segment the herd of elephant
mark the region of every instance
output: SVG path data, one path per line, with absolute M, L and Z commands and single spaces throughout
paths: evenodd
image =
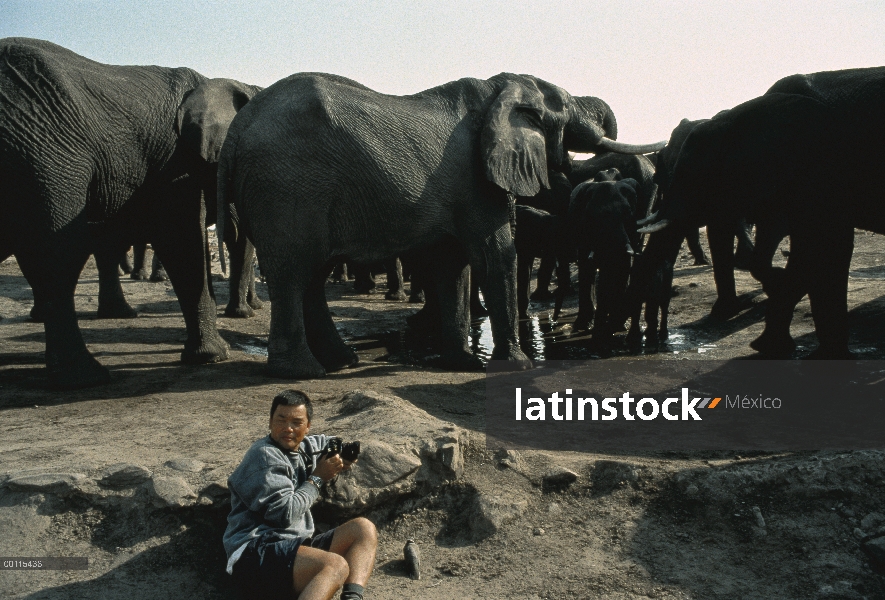
M 130 245 L 150 243 L 168 274 L 184 315 L 187 336 L 181 360 L 193 364 L 226 360 L 229 346 L 217 333 L 206 228 L 214 222 L 230 257 L 231 316 L 249 316 L 260 303 L 254 293 L 253 252 L 257 254 L 271 302 L 267 374 L 287 378 L 313 378 L 357 363 L 356 353 L 338 335 L 325 298 L 325 281 L 343 259 L 365 265 L 409 255 L 425 293 L 424 316 L 438 325 L 441 362 L 454 370 L 478 366 L 467 346 L 472 288 L 481 289 L 495 342 L 492 357 L 520 369 L 532 366 L 519 347 L 517 323 L 528 304 L 529 267 L 535 256 L 546 256 L 541 295 L 554 267 L 558 270 L 557 311 L 568 282 L 568 261 L 578 260 L 579 327 L 592 327 L 601 345 L 631 316 L 630 344 L 640 341 L 639 311 L 645 303 L 647 344 L 665 334 L 673 264 L 684 239 L 696 242 L 698 228 L 706 225 L 718 294 L 714 313 L 729 316 L 736 308 L 734 235 L 748 248 L 747 221 L 756 225 L 755 245 L 743 258 L 770 298 L 764 333 L 750 345 L 768 356 L 787 356 L 795 347 L 788 330 L 795 305 L 808 293 L 820 344 L 813 357 L 848 358 L 847 283 L 855 227 L 885 234 L 884 179 L 873 175 L 882 162 L 885 133 L 885 67 L 788 76 L 763 95 L 706 120 L 680 123 L 667 143 L 634 145 L 618 142 L 616 117 L 603 99 L 574 96 L 536 77 L 503 73 L 486 80 L 464 78 L 409 96 L 385 96 L 343 76 L 297 73 L 264 89 L 227 79 L 209 79 L 187 68 L 102 65 L 46 41 L 7 37 L 0 46 L 0 260 L 14 255 L 30 286 L 46 332 L 46 365 L 52 384 L 70 389 L 109 382 L 109 372 L 88 352 L 78 328 L 73 298 L 78 276 L 92 253 L 100 273 L 100 299 L 111 316 L 128 313 L 117 273 L 120 257 Z M 785 235 L 790 235 L 791 252 L 785 269 L 772 268 L 771 256 Z M 587 162 L 571 161 L 569 152 L 596 154 Z M 598 270 L 597 307 L 589 301 Z

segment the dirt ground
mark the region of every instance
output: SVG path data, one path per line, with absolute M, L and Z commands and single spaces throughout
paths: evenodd
M 218 330 L 233 348 L 228 362 L 196 367 L 179 364 L 185 326 L 170 284 L 123 280 L 124 292 L 141 314 L 133 320 L 96 320 L 97 273 L 91 261 L 82 275 L 75 300 L 86 345 L 112 373 L 111 385 L 71 393 L 48 389 L 43 362 L 44 327 L 29 320 L 31 293 L 13 258 L 0 266 L 0 485 L 14 472 L 94 472 L 114 463 L 134 463 L 155 469 L 176 458 L 200 461 L 205 472 L 225 479 L 251 442 L 265 434 L 270 400 L 279 390 L 296 385 L 318 401 L 315 432 L 324 432 L 325 404 L 356 388 L 395 395 L 470 432 L 463 477 L 428 496 L 411 498 L 368 514 L 380 531 L 377 565 L 366 597 L 383 600 L 404 598 L 682 598 L 885 598 L 885 582 L 860 549 L 860 539 L 885 523 L 885 454 L 870 452 L 740 456 L 733 452 L 621 454 L 522 452 L 517 469 L 504 466 L 484 445 L 483 373 L 450 373 L 434 368 L 427 341 L 406 330 L 404 320 L 418 306 L 384 300 L 382 293 L 357 296 L 348 284 L 329 284 L 326 291 L 338 326 L 359 352 L 361 364 L 323 379 L 291 383 L 262 376 L 270 314 L 269 302 L 252 320 L 218 318 Z M 235 598 L 225 574 L 221 538 L 227 514 L 218 508 L 132 510 L 126 503 L 93 505 L 79 498 L 11 491 L 0 486 L 0 554 L 4 556 L 88 556 L 88 571 L 0 571 L 0 597 L 37 599 L 86 598 Z M 696 266 L 684 251 L 676 274 L 669 343 L 643 352 L 645 360 L 724 359 L 753 355 L 747 343 L 761 332 L 766 296 L 746 272 L 737 271 L 738 290 L 747 302 L 746 310 L 723 324 L 707 319 L 716 294 L 710 267 Z M 849 287 L 851 347 L 862 359 L 885 359 L 885 252 L 885 238 L 858 231 Z M 552 305 L 532 304 L 532 319 L 521 326 L 525 345 L 533 358 L 592 358 L 585 335 L 570 335 L 576 300 L 571 296 L 560 322 L 552 323 Z M 468 517 L 479 498 L 492 495 L 518 506 L 514 518 L 492 531 L 472 529 Z M 807 298 L 796 309 L 792 329 L 799 359 L 817 347 Z M 421 551 L 421 580 L 408 579 L 401 555 L 406 538 L 416 539 Z M 541 477 L 553 468 L 569 468 L 579 476 L 570 487 L 546 489 Z M 487 358 L 492 338 L 486 321 L 471 331 L 473 350 Z M 227 289 L 219 274 L 216 289 L 221 309 L 227 301 Z M 259 294 L 266 300 L 266 285 L 258 283 Z M 784 264 L 784 244 L 775 264 Z

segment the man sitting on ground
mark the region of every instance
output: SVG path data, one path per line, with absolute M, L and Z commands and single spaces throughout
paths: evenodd
M 308 435 L 313 409 L 308 395 L 296 390 L 286 390 L 273 399 L 270 414 L 270 435 L 254 443 L 228 481 L 232 505 L 224 540 L 228 561 L 227 569 L 239 589 L 249 598 L 329 600 L 343 584 L 341 600 L 362 600 L 365 587 L 373 569 L 378 538 L 374 524 L 362 517 L 347 522 L 322 534 L 314 535 L 314 522 L 309 509 L 319 496 L 322 485 L 353 465 L 336 454 L 320 456 L 329 438 L 324 435 Z

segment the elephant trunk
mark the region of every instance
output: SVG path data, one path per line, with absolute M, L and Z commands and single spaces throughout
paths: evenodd
M 666 146 L 666 142 L 639 145 L 617 142 L 617 123 L 613 112 L 607 103 L 598 98 L 590 96 L 575 96 L 570 106 L 569 120 L 564 130 L 564 145 L 568 150 L 586 153 L 617 152 L 623 154 L 645 154 L 659 151 Z

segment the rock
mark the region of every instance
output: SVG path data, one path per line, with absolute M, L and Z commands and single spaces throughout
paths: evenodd
M 324 488 L 321 506 L 323 510 L 331 511 L 330 517 L 341 518 L 379 506 L 401 497 L 416 493 L 427 493 L 446 482 L 462 477 L 464 466 L 462 443 L 467 439 L 466 432 L 450 423 L 436 418 L 399 397 L 369 391 L 355 390 L 344 395 L 338 403 L 336 415 L 322 423 L 315 424 L 313 429 L 331 435 L 341 435 L 351 441 L 346 431 L 360 431 L 362 451 L 359 460 L 351 471 L 343 473 Z
M 495 455 L 498 460 L 498 465 L 503 468 L 510 468 L 518 472 L 522 472 L 524 469 L 524 463 L 520 454 L 515 450 L 499 450 Z
M 15 491 L 30 491 L 55 494 L 61 496 L 65 496 L 76 490 L 89 479 L 85 475 L 70 473 L 41 473 L 39 474 L 14 475 L 5 483 L 8 488 Z
M 193 505 L 197 495 L 194 491 L 184 479 L 180 477 L 175 477 L 155 476 L 152 480 L 152 490 L 160 506 L 166 506 L 175 508 L 179 508 Z
M 473 532 L 480 535 L 496 533 L 505 524 L 523 515 L 528 507 L 528 500 L 516 500 L 499 496 L 491 496 L 480 493 L 469 517 L 470 528 Z
M 694 484 L 690 484 L 686 487 L 685 492 L 686 496 L 691 497 L 692 497 L 696 496 L 699 492 L 699 488 Z
M 866 537 L 866 533 L 859 528 L 854 528 L 853 532 L 853 536 L 857 539 L 860 540 Z
M 759 507 L 757 506 L 752 506 L 751 509 L 753 516 L 754 514 L 755 522 L 756 526 L 762 529 L 765 529 L 766 523 L 764 518 Z
M 869 536 L 862 541 L 860 545 L 861 550 L 869 557 L 871 563 L 876 567 L 880 569 L 885 568 L 885 533 L 879 535 Z
M 639 466 L 620 461 L 608 460 L 598 460 L 593 464 L 590 477 L 592 487 L 595 493 L 608 493 L 616 489 L 625 485 L 631 485 L 637 482 L 639 478 Z
M 142 483 L 150 478 L 152 474 L 148 469 L 140 465 L 123 463 L 118 463 L 108 467 L 104 470 L 102 478 L 97 482 L 106 487 L 118 488 L 133 487 Z
M 195 459 L 185 458 L 166 461 L 165 466 L 179 471 L 196 473 L 202 471 L 206 464 Z
M 872 512 L 864 517 L 861 521 L 860 526 L 862 530 L 872 531 L 876 529 L 885 522 L 885 516 L 878 512 Z
M 557 503 L 553 502 L 548 505 L 547 510 L 548 514 L 556 516 L 562 514 L 562 507 Z
M 539 527 L 535 527 L 533 530 L 533 535 L 537 536 L 541 536 L 545 534 L 545 530 L 544 529 Z
M 572 471 L 562 468 L 556 468 L 545 474 L 542 478 L 542 487 L 545 489 L 560 489 L 569 486 L 577 480 L 578 475 Z

